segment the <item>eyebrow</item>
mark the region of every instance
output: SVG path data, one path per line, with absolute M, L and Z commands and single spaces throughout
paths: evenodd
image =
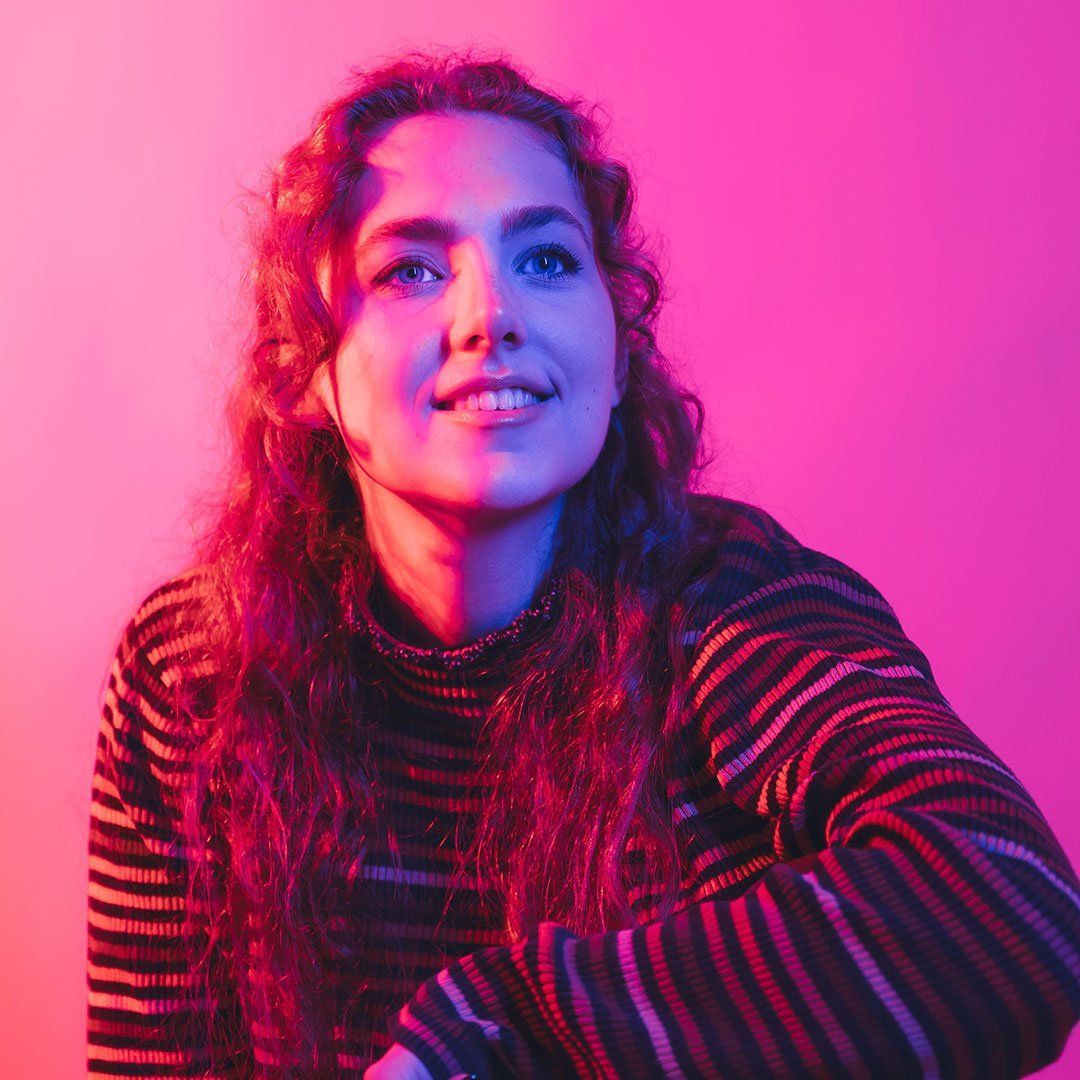
M 562 223 L 576 229 L 580 234 L 583 241 L 588 245 L 589 241 L 586 229 L 576 216 L 560 205 L 539 205 L 523 207 L 504 212 L 501 219 L 501 238 L 506 239 L 518 233 L 541 228 L 554 222 Z
M 388 240 L 401 239 L 450 245 L 458 239 L 459 231 L 455 223 L 439 218 L 425 216 L 392 220 L 377 227 L 356 248 L 358 255 Z M 556 205 L 537 205 L 517 208 L 504 212 L 501 216 L 500 236 L 503 240 L 520 233 L 538 229 L 555 222 L 567 225 L 577 230 L 586 246 L 590 243 L 586 229 L 576 216 L 563 207 Z

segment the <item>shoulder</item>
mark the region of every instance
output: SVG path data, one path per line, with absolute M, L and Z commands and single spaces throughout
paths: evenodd
M 893 609 L 869 581 L 839 560 L 805 546 L 762 509 L 730 500 L 713 498 L 701 502 L 698 511 L 721 525 L 716 531 L 715 553 L 698 586 L 699 600 L 695 607 L 694 629 L 701 643 L 715 636 L 724 620 L 739 615 L 756 623 L 774 623 L 796 633 L 801 627 L 809 630 L 823 618 L 861 623 L 872 633 L 906 641 Z
M 696 501 L 695 513 L 699 526 L 698 533 L 713 537 L 714 550 L 710 552 L 710 563 L 706 568 L 707 594 L 711 603 L 720 609 L 769 582 L 786 576 L 804 563 L 809 552 L 771 516 L 759 508 L 732 500 L 715 497 L 701 497 Z
M 719 499 L 707 512 L 724 514 L 724 525 L 717 542 L 712 566 L 699 582 L 689 634 L 691 697 L 699 703 L 707 700 L 752 703 L 800 694 L 817 684 L 870 680 L 880 687 L 882 678 L 896 692 L 904 685 L 938 697 L 929 662 L 905 634 L 891 606 L 867 579 L 840 561 L 803 545 L 762 510 Z
M 182 573 L 153 590 L 139 606 L 124 632 L 120 646 L 120 655 L 137 653 L 152 657 L 155 665 L 168 667 L 170 661 L 185 658 L 197 639 L 207 639 L 209 629 L 207 622 L 212 610 L 212 577 L 207 567 L 197 567 Z
M 191 715 L 205 714 L 205 709 L 197 707 L 210 691 L 212 681 L 210 642 L 214 626 L 211 579 L 205 568 L 187 571 L 154 590 L 140 605 L 121 637 L 105 691 L 102 732 L 109 758 L 116 766 L 167 774 L 182 761 L 191 745 Z
M 686 694 L 688 734 L 734 794 L 757 789 L 779 764 L 805 751 L 811 757 L 832 740 L 841 756 L 878 739 L 886 729 L 896 730 L 898 742 L 932 743 L 946 731 L 965 742 L 972 738 L 959 724 L 934 681 L 929 662 L 904 633 L 891 607 L 870 582 L 840 561 L 803 546 L 761 510 L 728 503 L 729 524 L 717 548 L 715 567 L 707 581 L 691 648 Z
M 188 678 L 199 674 L 206 665 L 215 619 L 211 576 L 205 568 L 199 567 L 181 574 L 155 589 L 140 605 L 123 633 L 118 649 L 116 670 L 132 683 L 130 688 L 139 694 L 174 690 Z

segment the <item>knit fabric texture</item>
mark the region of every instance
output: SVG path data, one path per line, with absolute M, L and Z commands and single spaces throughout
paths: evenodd
M 367 620 L 356 628 L 356 646 L 380 675 L 385 711 L 372 728 L 372 751 L 391 812 L 393 844 L 376 845 L 363 868 L 369 902 L 355 914 L 356 960 L 325 971 L 329 999 L 335 1003 L 338 1076 L 354 1079 L 395 1040 L 416 1053 L 437 1080 L 462 1072 L 489 1078 L 1016 1077 L 1055 1058 L 1080 1011 L 1080 886 L 1044 819 L 1013 775 L 955 716 L 887 604 L 864 579 L 837 561 L 804 548 L 760 511 L 731 504 L 732 517 L 692 639 L 686 759 L 672 783 L 674 823 L 687 868 L 676 913 L 657 923 L 643 904 L 637 928 L 580 937 L 548 922 L 522 942 L 510 943 L 479 904 L 474 882 L 460 880 L 461 859 L 483 792 L 474 785 L 480 729 L 519 649 L 548 625 L 550 596 L 507 628 L 459 650 L 410 649 Z M 123 637 L 107 691 L 94 780 L 90 840 L 89 1069 L 91 1077 L 252 1076 L 252 1036 L 237 1019 L 220 1047 L 197 1043 L 188 1033 L 208 1026 L 186 994 L 188 962 L 183 946 L 186 864 L 176 807 L 190 741 L 178 725 L 173 693 L 197 638 L 199 575 L 192 572 L 152 594 Z

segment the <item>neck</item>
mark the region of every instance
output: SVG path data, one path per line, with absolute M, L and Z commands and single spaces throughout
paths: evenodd
M 365 493 L 364 508 L 367 536 L 381 573 L 383 617 L 389 630 L 408 642 L 424 646 L 455 647 L 507 625 L 529 606 L 540 582 L 551 565 L 554 535 L 561 505 L 559 501 L 507 517 L 479 516 L 467 519 L 414 505 L 384 490 Z

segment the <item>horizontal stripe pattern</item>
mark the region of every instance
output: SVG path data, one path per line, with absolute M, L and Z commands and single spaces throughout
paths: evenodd
M 373 628 L 356 639 L 383 669 L 387 715 L 373 729 L 373 753 L 392 808 L 399 860 L 377 851 L 363 872 L 373 908 L 357 918 L 357 969 L 326 971 L 343 1016 L 336 1030 L 339 1076 L 357 1078 L 394 1037 L 418 1054 L 438 1080 L 458 1072 L 529 1077 L 1014 1077 L 1054 1058 L 1080 1011 L 1080 886 L 1045 822 L 1008 769 L 956 718 L 884 600 L 849 568 L 800 546 L 759 511 L 729 503 L 731 522 L 693 632 L 684 760 L 670 783 L 673 818 L 687 868 L 677 912 L 662 923 L 581 938 L 549 923 L 513 945 L 486 923 L 467 884 L 446 904 L 478 798 L 471 791 L 480 726 L 504 681 L 514 634 L 449 655 L 405 648 Z M 143 606 L 123 639 L 106 697 L 93 790 L 90 878 L 90 1075 L 243 1077 L 252 1073 L 252 1043 L 224 986 L 211 1047 L 187 1034 L 209 1028 L 206 1004 L 186 1000 L 187 963 L 181 937 L 186 859 L 175 812 L 191 735 L 177 726 L 172 690 L 188 674 L 208 676 L 198 616 L 200 576 L 191 573 L 162 588 Z M 635 898 L 645 924 L 652 902 L 644 892 Z
M 885 601 L 861 577 L 835 561 L 800 547 L 762 514 L 746 509 L 721 553 L 716 617 L 698 639 L 691 672 L 690 762 L 674 816 L 688 836 L 695 876 L 687 905 L 662 925 L 582 938 L 549 926 L 527 941 L 475 954 L 422 989 L 396 1021 L 395 1034 L 441 1077 L 447 1063 L 419 1032 L 437 1032 L 442 1045 L 470 1046 L 470 1024 L 496 1025 L 498 1051 L 519 1076 L 688 1077 L 1014 1077 L 1037 1069 L 1057 1055 L 1080 1010 L 1080 976 L 1074 964 L 1080 928 L 1075 876 L 1041 816 L 1009 770 L 957 720 Z M 481 1017 L 454 1009 L 465 984 L 481 982 L 502 992 Z M 482 1072 L 486 1056 L 463 1057 L 459 1049 L 454 1060 Z M 584 1069 L 579 1058 L 582 1031 L 588 1054 Z

